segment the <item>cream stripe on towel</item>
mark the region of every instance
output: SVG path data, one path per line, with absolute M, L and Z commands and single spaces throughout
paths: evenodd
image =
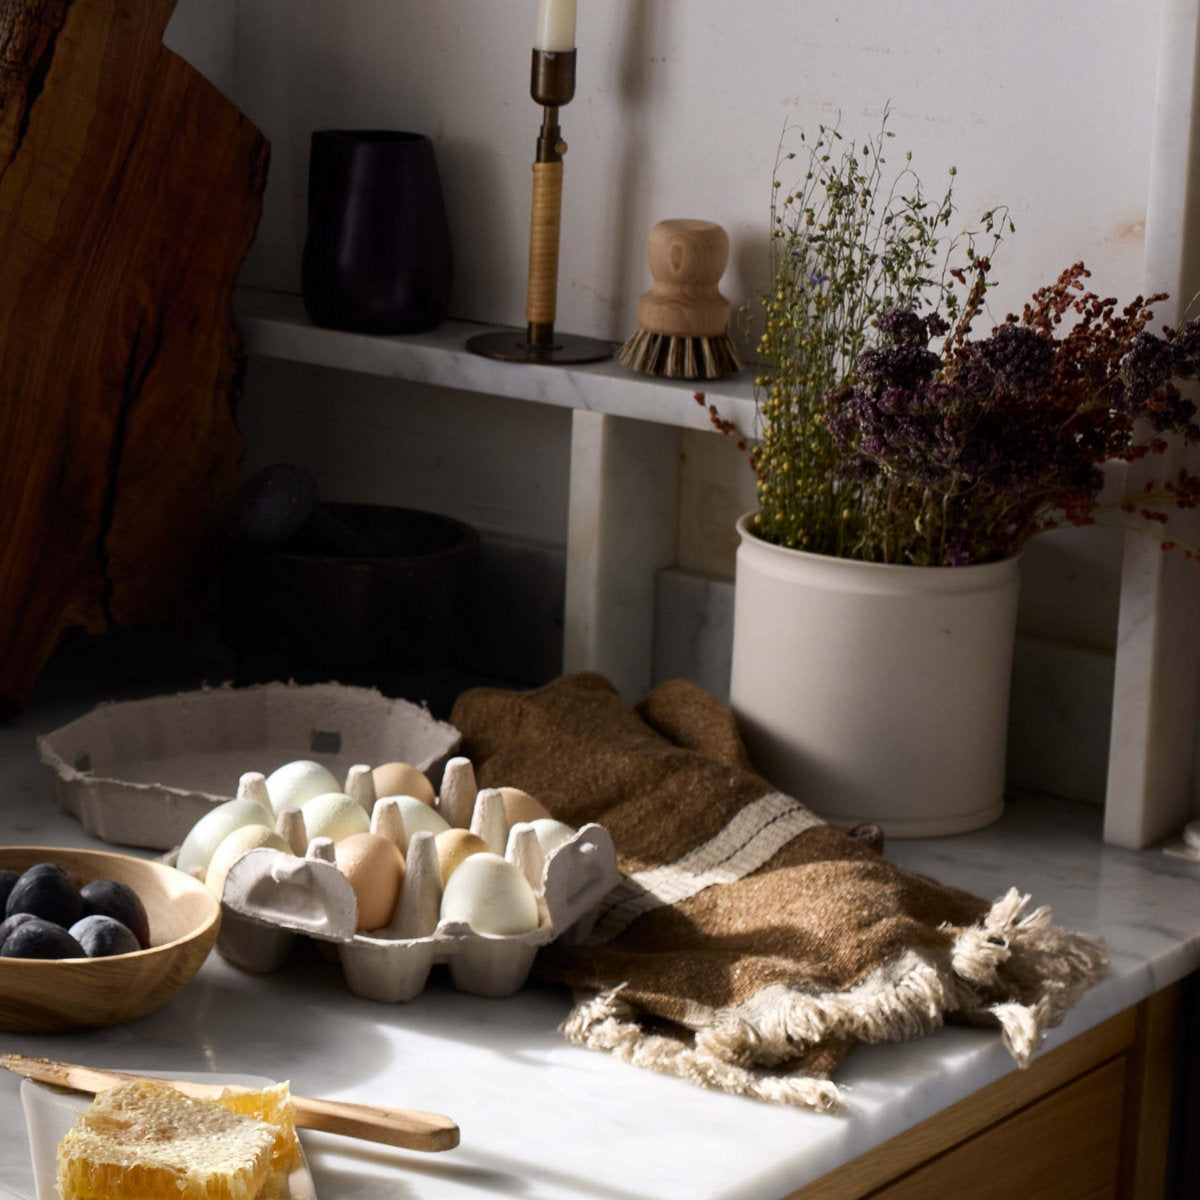
M 628 876 L 607 895 L 595 925 L 584 945 L 601 945 L 614 939 L 637 918 L 655 908 L 683 901 L 714 885 L 736 881 L 758 869 L 798 834 L 825 822 L 796 800 L 777 791 L 765 795 L 745 806 L 712 838 L 674 862 Z

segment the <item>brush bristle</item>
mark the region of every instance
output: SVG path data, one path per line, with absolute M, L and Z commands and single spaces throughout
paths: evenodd
M 670 378 L 697 379 L 714 379 L 735 373 L 743 367 L 728 333 L 712 337 L 673 337 L 641 329 L 629 338 L 618 353 L 618 361 L 623 365 L 641 373 Z

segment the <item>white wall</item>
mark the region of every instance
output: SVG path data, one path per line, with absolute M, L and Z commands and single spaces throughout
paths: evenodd
M 688 215 L 715 219 L 729 229 L 733 250 L 723 289 L 738 304 L 764 287 L 771 173 L 782 126 L 837 120 L 848 133 L 872 133 L 889 103 L 895 161 L 909 148 L 929 192 L 938 192 L 953 164 L 962 223 L 995 204 L 1008 204 L 1018 228 L 998 253 L 993 312 L 1001 315 L 1078 258 L 1090 264 L 1096 290 L 1126 298 L 1142 290 L 1143 242 L 1161 0 L 896 0 L 844 0 L 836 5 L 801 0 L 578 0 L 578 96 L 562 113 L 567 153 L 558 328 L 617 339 L 633 331 L 637 296 L 649 283 L 643 260 L 646 232 L 660 218 Z M 253 285 L 298 291 L 308 139 L 313 128 L 379 126 L 428 132 L 435 141 L 449 208 L 457 268 L 451 315 L 517 325 L 523 324 L 531 161 L 539 114 L 527 92 L 536 0 L 237 0 L 207 9 L 208 0 L 182 0 L 174 25 L 204 51 L 205 39 L 227 45 L 232 64 L 221 83 L 273 144 L 263 224 L 243 277 Z M 457 400 L 445 393 L 419 408 L 420 437 L 369 453 L 361 436 L 321 419 L 323 479 L 344 498 L 386 498 L 395 479 L 397 502 L 425 493 L 454 513 L 513 534 L 512 513 L 540 511 L 524 531 L 534 540 L 556 537 L 565 513 L 565 474 L 551 471 L 500 514 L 489 514 L 488 497 L 529 480 L 471 452 L 459 492 L 441 485 L 438 467 L 421 452 L 442 421 L 448 446 L 464 429 Z M 1103 651 L 1113 644 L 1120 559 L 1118 542 L 1092 530 L 1048 538 L 1030 554 L 1023 599 L 1022 632 Z M 718 575 L 732 571 L 732 518 L 753 503 L 748 473 L 732 447 L 697 433 L 686 438 L 680 564 Z M 567 454 L 567 428 L 511 406 L 503 411 L 511 447 L 528 435 L 550 459 Z M 336 390 L 355 394 L 355 420 L 399 404 L 382 425 L 404 424 L 404 394 L 347 377 Z M 274 414 L 287 397 L 257 393 L 274 377 L 260 371 L 244 402 L 258 438 L 269 440 L 272 422 L 253 418 L 264 405 Z M 314 421 L 311 394 L 293 415 L 293 422 Z
M 644 238 L 654 220 L 700 214 L 727 225 L 734 247 L 726 290 L 741 300 L 762 283 L 770 173 L 783 123 L 841 120 L 846 131 L 871 132 L 890 101 L 896 152 L 910 148 L 931 192 L 956 165 L 963 222 L 998 202 L 1010 205 L 1020 230 L 1001 253 L 999 306 L 1015 304 L 1056 269 L 1082 256 L 1095 267 L 1100 287 L 1129 294 L 1139 289 L 1159 4 L 1141 0 L 1032 0 L 822 4 L 805 0 L 579 0 L 577 97 L 562 113 L 567 155 L 559 317 L 562 329 L 620 338 L 633 328 L 637 294 L 645 287 Z M 459 264 L 453 315 L 522 324 L 530 164 L 540 112 L 528 97 L 529 50 L 537 5 L 527 0 L 239 0 L 234 98 L 274 143 L 267 213 L 246 277 L 263 286 L 297 289 L 308 134 L 320 126 L 384 126 L 418 130 L 434 136 L 445 182 Z

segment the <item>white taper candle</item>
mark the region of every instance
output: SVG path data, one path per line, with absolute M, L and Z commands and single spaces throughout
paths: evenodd
M 546 52 L 563 52 L 575 49 L 576 0 L 540 0 L 534 49 Z

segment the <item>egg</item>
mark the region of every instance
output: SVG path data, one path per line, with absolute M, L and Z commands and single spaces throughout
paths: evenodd
M 470 856 L 488 851 L 488 846 L 482 839 L 465 829 L 450 828 L 435 835 L 435 847 L 443 886 L 463 861 Z
M 396 908 L 405 872 L 405 863 L 400 850 L 388 838 L 369 832 L 352 834 L 335 844 L 335 864 L 346 877 L 356 897 L 357 907 L 356 929 L 360 932 L 369 932 L 388 924 Z
M 370 819 L 360 803 L 349 796 L 336 790 L 314 796 L 301 806 L 307 838 L 310 842 L 316 837 L 327 837 L 335 843 L 348 836 L 369 831 Z
M 214 851 L 224 838 L 236 829 L 248 825 L 261 825 L 269 828 L 274 825 L 274 815 L 259 801 L 244 797 L 228 801 L 212 809 L 196 822 L 183 840 L 176 859 L 177 868 L 198 879 L 203 880 Z
M 426 831 L 436 835 L 449 830 L 451 826 L 436 810 L 416 797 L 405 795 L 399 795 L 389 798 L 395 801 L 403 824 L 405 850 L 413 834 L 419 831 Z
M 575 835 L 577 831 L 569 825 L 552 818 L 540 818 L 530 822 L 544 856 L 549 857 L 552 852 Z
M 229 833 L 214 850 L 205 875 L 205 886 L 218 897 L 222 895 L 227 875 L 235 862 L 252 849 L 269 848 L 290 853 L 288 845 L 281 836 L 269 827 L 258 825 L 245 825 Z
M 279 767 L 266 778 L 266 786 L 272 807 L 276 815 L 285 807 L 302 807 L 305 802 L 323 793 L 340 791 L 340 783 L 327 768 L 316 762 L 308 760 L 296 760 Z
M 539 819 L 549 818 L 551 814 L 541 803 L 532 796 L 520 789 L 506 786 L 497 789 L 501 794 L 507 819 L 509 826 L 522 822 L 532 822 Z
M 434 788 L 425 775 L 418 768 L 403 762 L 391 762 L 375 767 L 372 773 L 377 797 L 408 795 L 414 796 L 427 805 L 433 805 L 436 798 Z
M 466 922 L 477 934 L 511 935 L 531 932 L 538 927 L 539 916 L 536 896 L 521 871 L 501 856 L 488 852 L 482 852 L 471 856 L 461 863 L 446 883 L 440 907 L 440 921 Z

